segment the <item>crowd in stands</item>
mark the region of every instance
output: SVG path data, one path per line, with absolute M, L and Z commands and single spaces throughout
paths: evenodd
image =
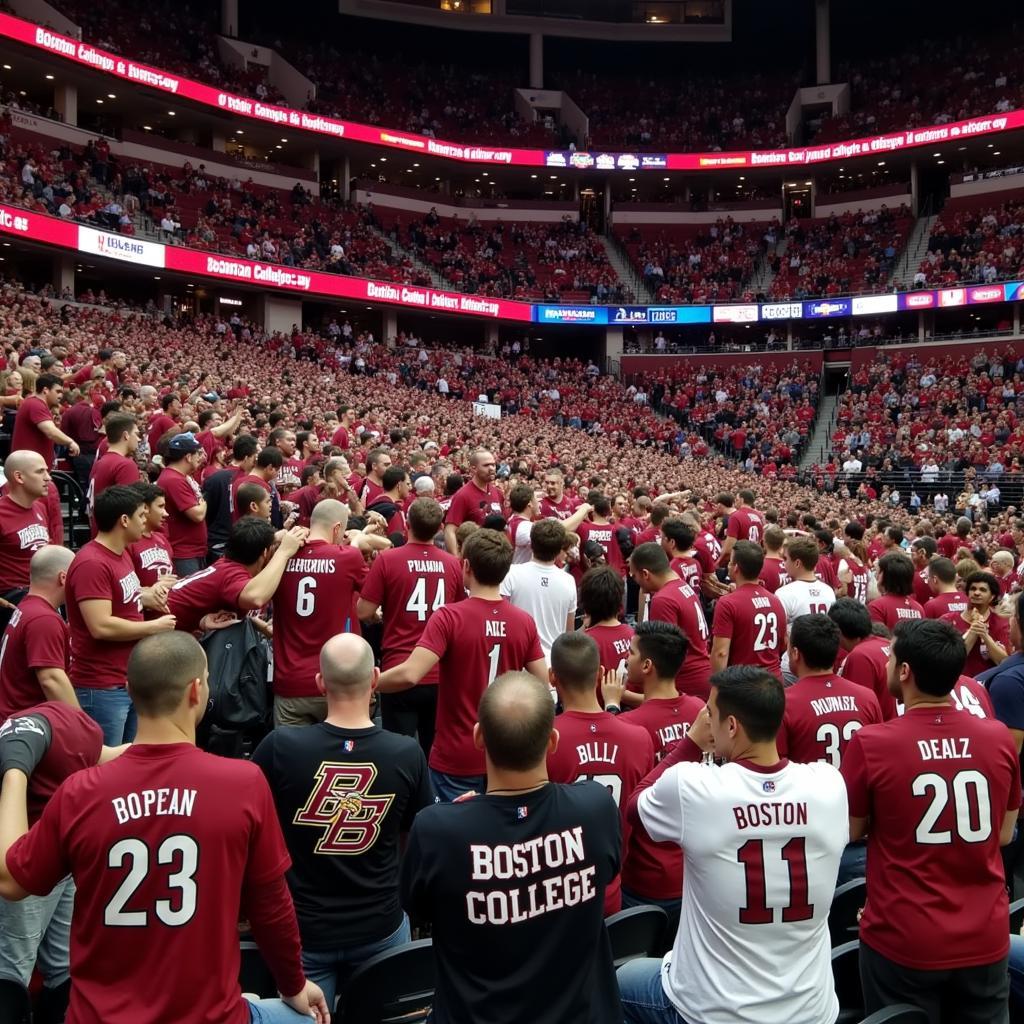
M 1002 196 L 996 194 L 955 197 L 948 202 L 933 225 L 926 254 L 913 279 L 913 287 L 942 287 L 958 283 L 988 284 L 996 281 L 1018 279 L 1024 274 L 1024 195 L 1016 191 Z

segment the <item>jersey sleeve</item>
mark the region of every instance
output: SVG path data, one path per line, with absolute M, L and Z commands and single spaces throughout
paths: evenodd
M 672 765 L 656 782 L 641 793 L 638 802 L 638 810 L 642 824 L 650 837 L 657 842 L 671 842 L 682 846 L 685 826 L 683 808 L 682 787 L 685 783 L 685 775 L 693 769 L 690 763 Z
M 351 575 L 353 592 L 361 593 L 368 574 L 368 568 L 361 552 L 356 547 L 345 549 L 348 564 L 344 565 L 344 569 L 348 571 Z
M 112 601 L 112 594 L 111 581 L 103 563 L 91 562 L 81 563 L 74 575 L 71 589 L 72 593 L 67 595 L 77 602 L 87 600 L 103 600 Z
M 730 601 L 719 600 L 714 610 L 713 627 L 713 636 L 719 638 L 732 639 L 735 623 L 734 609 Z
M 740 523 L 738 515 L 734 512 L 728 519 L 726 530 L 726 538 L 732 538 L 735 540 L 744 539 L 743 534 L 743 524 Z
M 459 526 L 469 518 L 466 507 L 466 498 L 460 489 L 453 498 L 451 504 L 445 517 L 445 525 Z
M 862 730 L 858 730 L 852 737 L 842 758 L 840 770 L 846 784 L 850 816 L 857 818 L 869 818 L 871 805 L 869 786 L 868 768 L 863 748 Z
M 436 655 L 440 659 L 448 648 L 452 638 L 452 628 L 451 615 L 445 614 L 446 608 L 441 608 L 429 619 L 416 645 L 425 649 Z
M 400 878 L 400 897 L 403 908 L 411 916 L 419 920 L 430 921 L 433 916 L 432 902 L 430 897 L 433 880 L 429 855 L 424 848 L 423 838 L 425 815 L 420 815 L 413 824 L 405 853 L 402 859 Z
M 868 606 L 869 616 L 873 622 L 885 624 L 886 621 L 884 609 L 877 600 L 869 603 Z
M 43 400 L 27 403 L 27 416 L 30 422 L 36 426 L 43 422 L 52 421 L 53 417 Z
M 518 548 L 529 549 L 531 546 L 531 536 L 533 523 L 529 521 L 523 521 L 518 524 L 514 540 L 514 547 Z
M 67 669 L 68 638 L 66 629 L 62 621 L 55 617 L 48 616 L 37 619 L 24 635 L 26 665 L 33 670 L 47 668 Z
M 62 808 L 67 796 L 67 785 L 62 785 L 47 803 L 39 821 L 9 848 L 6 859 L 7 868 L 14 880 L 30 894 L 42 896 L 47 894 L 72 871 L 62 841 L 66 833 L 62 823 Z

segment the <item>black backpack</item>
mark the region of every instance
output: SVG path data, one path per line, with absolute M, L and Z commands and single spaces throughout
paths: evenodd
M 273 692 L 268 678 L 271 662 L 270 645 L 248 617 L 230 626 L 207 633 L 200 640 L 208 659 L 211 704 L 203 719 L 200 735 L 208 741 L 201 746 L 214 752 L 238 755 L 245 739 L 257 740 L 271 730 L 273 714 Z

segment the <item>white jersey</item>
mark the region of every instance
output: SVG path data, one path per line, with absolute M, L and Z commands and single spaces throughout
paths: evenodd
M 796 580 L 786 584 L 778 589 L 775 596 L 781 601 L 786 612 L 787 622 L 787 631 L 795 618 L 805 614 L 826 613 L 836 599 L 834 589 L 816 579 L 810 581 Z M 785 674 L 790 672 L 787 644 L 781 660 L 781 670 Z
M 713 1024 L 832 1024 L 840 1010 L 833 982 L 828 917 L 843 849 L 849 838 L 847 791 L 840 773 L 827 763 L 799 764 L 790 762 L 770 771 L 737 762 L 718 767 L 686 762 L 674 765 L 640 796 L 638 808 L 644 826 L 653 840 L 674 842 L 683 848 L 685 881 L 679 926 L 672 951 L 663 959 L 662 980 L 665 992 L 685 1020 Z
M 568 617 L 575 614 L 577 598 L 575 581 L 569 574 L 553 565 L 531 561 L 524 564 L 512 566 L 500 586 L 501 596 L 507 598 L 511 604 L 527 612 L 534 619 L 545 660 L 550 664 L 550 653 L 554 640 L 566 630 Z

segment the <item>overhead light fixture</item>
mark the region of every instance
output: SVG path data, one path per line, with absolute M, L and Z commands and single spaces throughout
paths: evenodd
M 116 99 L 116 95 L 112 93 L 108 93 L 106 98 L 112 99 Z
M 241 129 L 235 129 L 235 134 L 239 135 L 243 135 L 244 131 Z
M 46 79 L 51 81 L 54 80 L 54 75 L 50 74 L 45 75 Z
M 287 138 L 283 137 L 280 139 L 281 143 L 287 143 Z
M 176 112 L 172 110 L 168 110 L 168 115 L 172 117 L 176 116 Z
M 149 131 L 153 130 L 152 129 L 150 125 L 143 125 L 143 130 Z
M 100 98 L 97 98 L 96 103 L 102 105 L 104 102 L 104 100 Z
M 885 166 L 886 161 L 879 161 L 878 164 L 878 166 Z
M 12 66 L 8 64 L 3 64 L 3 66 L 2 66 L 4 70 L 12 70 Z
M 386 156 L 382 156 L 378 159 L 382 162 L 386 162 L 387 161 L 387 157 Z M 366 307 L 369 308 L 371 307 Z
M 936 152 L 932 154 L 935 157 L 939 157 L 941 156 L 941 152 Z

